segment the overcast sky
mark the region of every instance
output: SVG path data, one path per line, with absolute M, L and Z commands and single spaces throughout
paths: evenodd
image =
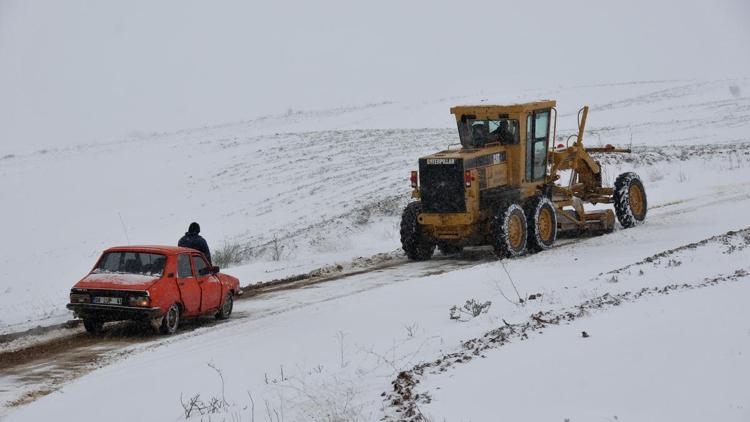
M 474 1 L 264 1 L 53 1 L 0 0 L 0 154 L 53 145 L 112 140 L 134 132 L 166 131 L 232 121 L 294 109 L 315 109 L 386 100 L 420 100 L 493 89 L 664 79 L 750 77 L 750 6 L 746 0 L 683 1 Z

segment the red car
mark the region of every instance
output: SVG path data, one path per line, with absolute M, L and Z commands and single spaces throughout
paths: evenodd
M 73 311 L 77 318 L 81 318 L 87 331 L 93 333 L 101 331 L 104 323 L 109 321 L 138 320 L 150 323 L 162 333 L 169 334 L 176 332 L 181 319 L 213 314 L 219 319 L 227 319 L 232 312 L 234 297 L 241 294 L 238 278 L 219 272 L 219 267 L 210 265 L 201 252 L 187 248 L 167 246 L 129 246 L 111 248 L 104 251 L 92 271 L 72 288 L 67 308 Z

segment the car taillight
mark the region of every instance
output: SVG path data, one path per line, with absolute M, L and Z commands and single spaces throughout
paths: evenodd
M 418 182 L 418 172 L 416 171 L 411 171 L 410 182 L 411 180 L 411 185 L 413 188 L 417 188 Z
M 470 170 L 466 170 L 464 174 L 465 186 L 467 187 L 471 187 L 472 177 L 471 172 Z
M 128 298 L 128 302 L 130 306 L 148 307 L 150 304 L 150 298 L 147 296 L 131 296 Z
M 88 294 L 76 293 L 71 293 L 70 296 L 70 303 L 74 304 L 79 303 L 90 303 L 90 297 Z

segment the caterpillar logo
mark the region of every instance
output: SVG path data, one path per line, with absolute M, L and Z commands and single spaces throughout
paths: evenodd
M 427 159 L 426 162 L 429 165 L 451 165 L 455 164 L 455 159 L 450 158 L 452 159 Z

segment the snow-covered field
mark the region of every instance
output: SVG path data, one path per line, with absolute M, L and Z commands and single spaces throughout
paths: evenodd
M 273 116 L 221 126 L 145 136 L 106 144 L 75 145 L 31 152 L 7 152 L 0 160 L 0 195 L 3 199 L 4 235 L 0 257 L 0 334 L 62 321 L 67 315 L 64 305 L 70 285 L 87 273 L 103 248 L 124 244 L 174 244 L 192 221 L 199 221 L 213 249 L 237 242 L 248 249 L 249 267 L 234 270 L 244 284 L 305 272 L 323 265 L 398 248 L 396 222 L 409 195 L 408 172 L 415 167 L 417 157 L 456 142 L 455 123 L 448 110 L 451 105 L 481 101 L 510 102 L 548 98 L 558 99 L 558 136 L 564 139 L 574 130 L 576 112 L 583 103 L 592 106 L 586 134 L 588 145 L 715 145 L 747 142 L 750 117 L 750 80 L 640 82 L 517 92 L 486 93 L 481 96 L 436 99 L 412 103 L 380 103 L 351 108 Z M 710 171 L 744 165 L 742 152 L 735 160 L 721 156 L 685 163 L 673 177 L 683 175 L 691 180 L 667 195 L 675 196 L 703 180 L 702 164 Z M 663 183 L 661 162 L 639 170 L 650 183 Z M 275 263 L 269 247 L 276 238 L 283 260 Z M 688 158 L 679 151 L 668 162 Z
M 0 374 L 0 397 L 7 403 L 0 413 L 10 420 L 41 420 L 57 415 L 84 420 L 181 420 L 192 396 L 207 405 L 213 396 L 225 402 L 211 420 L 451 420 L 749 420 L 750 410 L 747 381 L 750 370 L 750 326 L 742 299 L 748 292 L 750 257 L 747 211 L 750 201 L 750 79 L 711 81 L 655 81 L 490 94 L 292 114 L 101 144 L 77 145 L 46 151 L 10 153 L 0 160 L 0 194 L 4 199 L 5 237 L 0 273 L 0 335 L 70 318 L 64 308 L 69 287 L 89 270 L 102 248 L 115 244 L 174 243 L 192 220 L 199 221 L 213 249 L 237 243 L 246 263 L 227 269 L 245 285 L 301 273 L 340 262 L 344 268 L 358 258 L 384 252 L 397 265 L 295 290 L 281 291 L 236 303 L 236 316 L 227 323 L 196 328 L 169 338 L 156 337 L 115 347 L 76 376 L 31 381 L 19 371 Z M 636 170 L 645 181 L 650 209 L 645 225 L 599 237 L 563 242 L 545 253 L 499 262 L 476 250 L 457 258 L 407 264 L 398 253 L 398 220 L 409 193 L 408 175 L 417 157 L 455 142 L 450 105 L 482 101 L 501 103 L 543 98 L 558 99 L 558 136 L 571 135 L 579 105 L 591 105 L 586 137 L 588 145 L 633 144 L 635 155 L 603 159 L 610 183 L 622 171 Z M 449 309 L 470 299 L 493 302 L 486 313 L 458 322 L 449 318 Z M 25 370 L 43 372 L 50 362 L 36 362 Z M 552 320 L 573 311 L 573 320 Z M 208 420 L 195 409 L 191 418 Z

